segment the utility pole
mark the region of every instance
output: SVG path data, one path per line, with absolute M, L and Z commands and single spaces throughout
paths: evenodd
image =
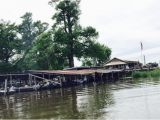
M 146 59 L 144 54 L 143 58 L 144 56 L 144 65 L 146 65 Z

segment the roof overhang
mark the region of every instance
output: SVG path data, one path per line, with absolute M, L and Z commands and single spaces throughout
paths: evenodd
M 111 62 L 104 65 L 105 67 L 108 66 L 123 65 L 126 65 L 127 63 L 121 61 L 117 61 L 115 62 Z

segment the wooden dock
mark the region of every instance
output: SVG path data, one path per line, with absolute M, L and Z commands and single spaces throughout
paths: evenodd
M 0 75 L 0 88 L 3 88 L 4 84 L 4 82 L 6 79 L 8 84 L 7 86 L 9 87 L 14 86 L 16 87 L 31 86 L 29 87 L 38 85 L 41 87 L 36 89 L 36 90 L 47 89 L 47 88 L 50 89 L 60 87 L 75 86 L 73 85 L 86 84 L 92 82 L 101 82 L 99 81 L 113 82 L 123 78 L 129 73 L 128 71 L 120 70 L 115 70 L 97 69 L 85 69 L 83 70 L 32 70 L 22 74 L 8 74 Z M 45 86 L 49 85 L 48 86 L 48 87 Z

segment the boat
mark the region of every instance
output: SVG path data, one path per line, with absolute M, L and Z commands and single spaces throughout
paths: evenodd
M 58 87 L 60 87 L 60 83 L 52 81 L 45 81 L 40 87 L 39 89 L 43 90 L 52 89 Z
M 0 95 L 11 95 L 15 93 L 16 91 L 14 86 L 10 86 L 12 87 L 5 89 L 1 89 L 0 91 Z
M 22 87 L 19 87 L 15 88 L 16 92 L 26 92 L 35 91 L 34 87 L 26 85 Z
M 35 84 L 37 85 L 33 85 L 33 89 L 35 90 L 39 90 L 41 86 L 40 84 Z
M 5 79 L 5 84 L 4 89 L 0 89 L 0 95 L 10 95 L 15 93 L 16 91 L 15 92 L 15 87 L 14 86 L 8 87 L 7 83 L 8 85 L 8 81 L 9 80 Z

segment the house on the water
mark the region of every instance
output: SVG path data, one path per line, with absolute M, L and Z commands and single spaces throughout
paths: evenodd
M 112 59 L 106 63 L 105 63 L 104 67 L 107 69 L 140 69 L 142 65 L 139 61 L 132 61 L 126 60 L 122 60 L 118 58 L 114 58 Z

